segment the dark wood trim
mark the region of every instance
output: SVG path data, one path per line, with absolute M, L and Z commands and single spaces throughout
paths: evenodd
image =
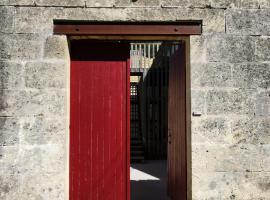
M 103 24 L 105 23 L 99 24 L 54 24 L 54 34 L 77 35 L 89 35 L 102 36 L 106 35 L 115 36 L 119 35 L 126 36 L 130 36 L 134 35 L 139 36 L 168 36 L 191 35 L 200 35 L 202 32 L 202 24 L 197 21 L 194 23 L 183 23 L 183 22 L 168 24 L 163 24 L 165 23 L 159 24 L 155 23 L 151 24 L 147 23 L 147 24 Z

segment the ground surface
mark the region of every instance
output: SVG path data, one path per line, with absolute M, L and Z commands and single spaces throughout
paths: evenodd
M 166 166 L 167 166 L 166 161 L 145 161 L 144 163 L 134 164 L 131 165 L 131 200 L 170 200 L 167 196 L 167 170 Z

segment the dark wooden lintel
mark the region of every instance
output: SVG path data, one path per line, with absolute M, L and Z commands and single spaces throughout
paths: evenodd
M 202 32 L 202 27 L 201 23 L 195 22 L 197 23 L 186 23 L 180 24 L 182 23 L 176 24 L 177 23 L 169 24 L 131 24 L 133 23 L 127 24 L 54 24 L 54 34 L 77 35 L 89 35 L 102 36 L 106 35 L 117 36 L 123 35 L 121 36 L 129 36 L 133 35 L 140 36 L 144 35 L 145 36 L 168 36 L 191 35 L 200 35 Z

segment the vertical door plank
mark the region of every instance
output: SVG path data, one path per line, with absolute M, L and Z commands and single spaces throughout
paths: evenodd
M 70 200 L 87 199 L 105 200 L 109 199 L 114 200 L 125 200 L 129 198 L 129 111 L 129 95 L 127 95 L 129 91 L 129 44 L 109 43 L 103 43 L 84 41 L 71 41 L 71 101 L 70 144 Z
M 170 58 L 169 81 L 169 125 L 168 123 L 171 136 L 169 146 L 168 158 L 170 163 L 169 168 L 169 192 L 172 200 L 183 200 L 187 198 L 187 172 L 186 149 L 186 91 L 185 54 L 185 45 L 184 43 L 175 47 L 178 48 L 174 48 L 172 56 Z

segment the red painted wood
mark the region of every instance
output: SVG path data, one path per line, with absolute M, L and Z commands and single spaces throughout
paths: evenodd
M 70 128 L 70 200 L 124 200 L 129 199 L 129 135 L 129 44 L 113 43 L 92 42 L 85 40 L 83 41 L 71 41 L 71 105 Z
M 179 45 L 177 50 L 173 54 L 170 58 L 169 77 L 169 91 L 168 114 L 168 126 L 169 130 L 168 143 L 168 189 L 169 194 L 172 200 L 183 200 L 187 199 L 187 172 L 186 139 L 186 89 L 185 52 L 185 47 L 184 43 Z

